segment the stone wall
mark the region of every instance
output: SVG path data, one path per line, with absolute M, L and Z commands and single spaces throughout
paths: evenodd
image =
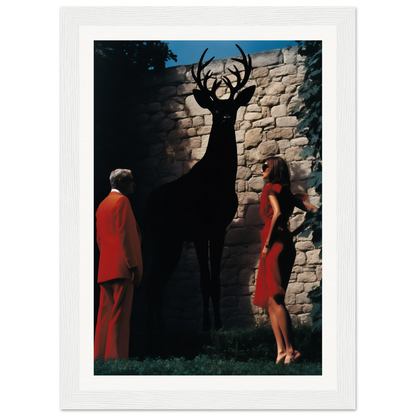
M 318 205 L 319 199 L 313 188 L 307 189 L 307 177 L 311 170 L 312 161 L 298 156 L 308 139 L 295 134 L 297 119 L 290 113 L 298 99 L 297 92 L 304 79 L 303 59 L 297 53 L 297 47 L 289 50 L 274 50 L 252 55 L 253 70 L 247 85 L 255 85 L 256 89 L 253 97 L 247 106 L 239 109 L 235 126 L 238 158 L 236 189 L 239 201 L 237 212 L 227 231 L 221 271 L 221 310 L 223 323 L 226 327 L 235 326 L 249 327 L 267 321 L 267 313 L 252 304 L 260 251 L 260 231 L 263 224 L 259 214 L 260 195 L 264 185 L 261 174 L 261 163 L 269 156 L 281 155 L 288 163 L 291 171 L 293 192 L 308 192 L 310 203 Z M 209 111 L 198 106 L 191 91 L 196 87 L 191 74 L 191 66 L 178 66 L 166 69 L 159 77 L 144 80 L 134 91 L 123 112 L 127 116 L 131 134 L 140 142 L 134 174 L 140 179 L 135 196 L 138 206 L 139 216 L 144 213 L 147 198 L 152 189 L 166 182 L 172 181 L 187 173 L 203 156 L 207 147 L 213 118 Z M 202 297 L 199 285 L 199 269 L 193 243 L 185 243 L 179 265 L 168 283 L 164 299 L 166 323 L 169 330 L 201 331 L 202 327 Z M 297 255 L 286 297 L 286 304 L 292 318 L 304 322 L 310 322 L 309 314 L 312 308 L 307 293 L 320 284 L 322 269 L 319 253 L 308 238 L 296 238 Z M 227 74 L 232 79 L 226 69 L 235 63 L 229 59 L 213 61 L 208 67 L 217 78 Z M 303 221 L 304 214 L 296 209 L 290 221 L 292 230 Z M 217 92 L 218 98 L 227 98 L 227 87 L 220 87 Z M 137 314 L 140 318 L 146 315 L 143 301 L 139 303 L 144 310 Z M 145 299 L 144 289 L 139 294 L 140 301 Z

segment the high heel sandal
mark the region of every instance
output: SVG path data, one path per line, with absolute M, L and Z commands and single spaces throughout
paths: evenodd
M 292 364 L 299 361 L 301 356 L 300 352 L 296 350 L 294 350 L 294 351 L 291 357 L 290 357 L 288 362 L 285 361 L 285 364 Z

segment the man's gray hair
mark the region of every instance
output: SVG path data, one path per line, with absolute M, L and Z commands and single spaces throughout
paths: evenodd
M 127 169 L 117 169 L 113 171 L 112 171 L 109 178 L 111 187 L 114 188 L 118 186 L 118 179 L 121 178 L 125 178 L 129 172 L 130 174 L 131 172 L 131 171 Z

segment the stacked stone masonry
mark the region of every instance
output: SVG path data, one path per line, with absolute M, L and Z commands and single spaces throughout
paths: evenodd
M 307 188 L 307 178 L 313 162 L 298 155 L 308 142 L 307 137 L 299 136 L 295 130 L 298 120 L 291 112 L 298 101 L 298 89 L 303 82 L 305 71 L 303 58 L 297 54 L 297 48 L 275 50 L 251 55 L 253 70 L 246 86 L 256 85 L 255 93 L 248 105 L 239 109 L 235 126 L 237 146 L 238 167 L 235 187 L 239 202 L 238 210 L 227 231 L 222 263 L 221 280 L 221 313 L 224 326 L 250 327 L 267 321 L 267 312 L 252 304 L 259 261 L 260 245 L 260 233 L 263 223 L 259 215 L 260 195 L 265 184 L 261 175 L 261 163 L 269 156 L 281 155 L 288 163 L 291 172 L 293 192 L 308 192 L 310 203 L 319 205 L 319 197 L 313 188 Z M 167 68 L 161 77 L 143 81 L 132 93 L 133 109 L 129 102 L 129 111 L 123 110 L 123 114 L 127 114 L 131 131 L 141 143 L 135 175 L 141 179 L 136 188 L 136 198 L 140 203 L 139 213 L 144 213 L 145 204 L 151 190 L 164 183 L 172 181 L 187 173 L 204 155 L 208 142 L 213 119 L 209 111 L 200 107 L 193 98 L 193 89 L 197 88 L 188 65 Z M 179 265 L 168 283 L 164 298 L 164 312 L 168 330 L 200 331 L 202 327 L 202 297 L 199 284 L 199 269 L 193 243 L 185 243 Z M 320 284 L 322 273 L 322 263 L 316 250 L 310 239 L 297 237 L 295 243 L 297 254 L 285 300 L 292 319 L 304 323 L 311 323 L 310 313 L 313 306 L 306 294 Z M 233 78 L 226 69 L 236 63 L 229 58 L 224 60 L 215 60 L 208 67 L 216 77 L 226 75 Z M 290 220 L 290 228 L 294 229 L 303 221 L 304 213 L 296 208 Z M 217 91 L 217 97 L 227 99 L 228 89 L 223 85 Z

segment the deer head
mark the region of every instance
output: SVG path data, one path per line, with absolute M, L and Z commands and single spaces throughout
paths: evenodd
M 248 59 L 240 47 L 236 45 L 242 55 L 242 59 L 233 58 L 234 61 L 244 64 L 244 77 L 241 79 L 240 73 L 234 64 L 234 69 L 228 69 L 231 73 L 235 75 L 237 79 L 235 87 L 226 75 L 221 78 L 230 90 L 230 95 L 228 99 L 221 100 L 216 96 L 216 92 L 222 81 L 215 79 L 210 91 L 207 85 L 210 78 L 213 72 L 208 71 L 203 80 L 201 78 L 202 71 L 211 63 L 214 57 L 203 64 L 203 60 L 208 48 L 203 53 L 198 64 L 197 75 L 195 75 L 193 66 L 192 69 L 192 75 L 200 90 L 195 89 L 192 91 L 197 102 L 202 108 L 206 108 L 210 110 L 213 116 L 213 126 L 223 125 L 234 126 L 238 107 L 247 105 L 254 93 L 255 86 L 251 86 L 241 92 L 236 96 L 239 90 L 243 88 L 247 82 L 251 71 L 251 58 L 248 54 Z

